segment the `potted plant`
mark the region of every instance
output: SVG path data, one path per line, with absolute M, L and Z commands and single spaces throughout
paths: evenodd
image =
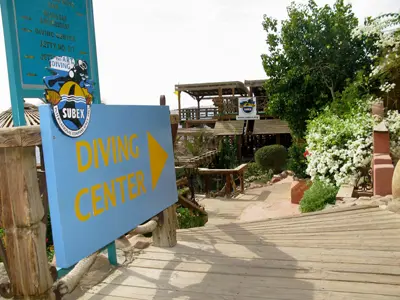
M 289 149 L 288 169 L 293 172 L 293 181 L 291 187 L 291 202 L 294 204 L 299 204 L 302 198 L 303 198 L 304 192 L 310 188 L 311 184 L 309 177 L 306 172 L 307 166 L 307 157 L 311 154 L 305 149 L 305 143 L 295 142 Z

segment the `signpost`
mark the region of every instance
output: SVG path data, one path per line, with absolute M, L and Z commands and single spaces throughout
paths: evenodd
M 46 70 L 49 66 L 49 61 L 56 56 L 63 56 L 79 58 L 88 62 L 91 68 L 89 76 L 96 83 L 94 103 L 100 103 L 100 95 L 95 38 L 92 0 L 0 0 L 6 48 L 13 118 L 14 126 L 21 126 L 25 125 L 23 98 L 43 98 L 43 92 L 44 88 L 43 77 L 51 74 Z
M 258 120 L 261 118 L 260 117 L 257 113 L 256 97 L 243 97 L 238 99 L 238 109 L 239 113 L 236 117 L 236 120 Z
M 91 115 L 90 123 L 84 134 L 76 138 L 72 138 L 61 132 L 53 117 L 53 111 L 49 105 L 41 105 L 40 110 L 42 142 L 44 153 L 54 242 L 58 267 L 67 268 L 116 239 L 175 203 L 177 199 L 177 195 L 169 109 L 165 106 L 123 106 L 93 105 Z

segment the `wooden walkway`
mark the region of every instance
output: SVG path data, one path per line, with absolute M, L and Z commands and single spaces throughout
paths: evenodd
M 157 299 L 161 300 L 174 299 L 207 300 L 221 299 L 228 300 L 278 299 L 293 300 L 381 300 L 400 300 L 400 215 L 375 207 L 354 207 L 345 209 L 326 211 L 299 216 L 247 223 L 231 223 L 178 231 L 178 245 L 174 248 L 165 249 L 153 247 L 144 250 L 131 265 L 118 269 L 102 283 L 91 289 L 79 299 L 143 299 Z

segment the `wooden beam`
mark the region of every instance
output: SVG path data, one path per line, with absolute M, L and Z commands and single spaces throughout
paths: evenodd
M 218 174 L 223 175 L 237 174 L 242 173 L 247 169 L 247 164 L 241 164 L 241 165 L 234 169 L 216 169 L 200 168 L 198 169 L 198 173 L 202 175 L 210 174 L 214 174 L 214 175 Z
M 174 247 L 177 243 L 177 237 L 176 235 L 177 225 L 176 204 L 175 204 L 162 211 L 159 215 L 160 222 L 158 227 L 154 231 L 152 236 L 153 238 L 153 245 L 159 247 Z M 176 135 L 177 135 L 178 124 L 171 123 L 172 141 L 175 148 Z M 165 97 L 160 103 L 161 106 L 166 104 Z
M 37 126 L 24 126 L 8 128 L 0 128 L 0 148 L 24 147 L 37 146 L 41 145 L 42 141 L 41 142 L 40 126 L 36 125 Z

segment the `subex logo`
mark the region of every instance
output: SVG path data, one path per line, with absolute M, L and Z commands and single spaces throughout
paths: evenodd
M 253 110 L 255 106 L 254 100 L 251 98 L 247 98 L 245 99 L 240 101 L 240 107 L 243 111 L 243 112 L 247 113 L 251 113 Z
M 50 67 L 47 69 L 53 74 L 43 79 L 46 86 L 45 93 L 46 102 L 52 105 L 55 121 L 62 132 L 68 136 L 73 137 L 79 137 L 85 132 L 90 122 L 91 110 L 91 105 L 93 101 L 93 94 L 94 86 L 93 82 L 89 80 L 88 73 L 88 66 L 86 62 L 82 60 L 76 60 L 70 57 L 62 56 L 64 57 L 55 57 L 50 60 Z

